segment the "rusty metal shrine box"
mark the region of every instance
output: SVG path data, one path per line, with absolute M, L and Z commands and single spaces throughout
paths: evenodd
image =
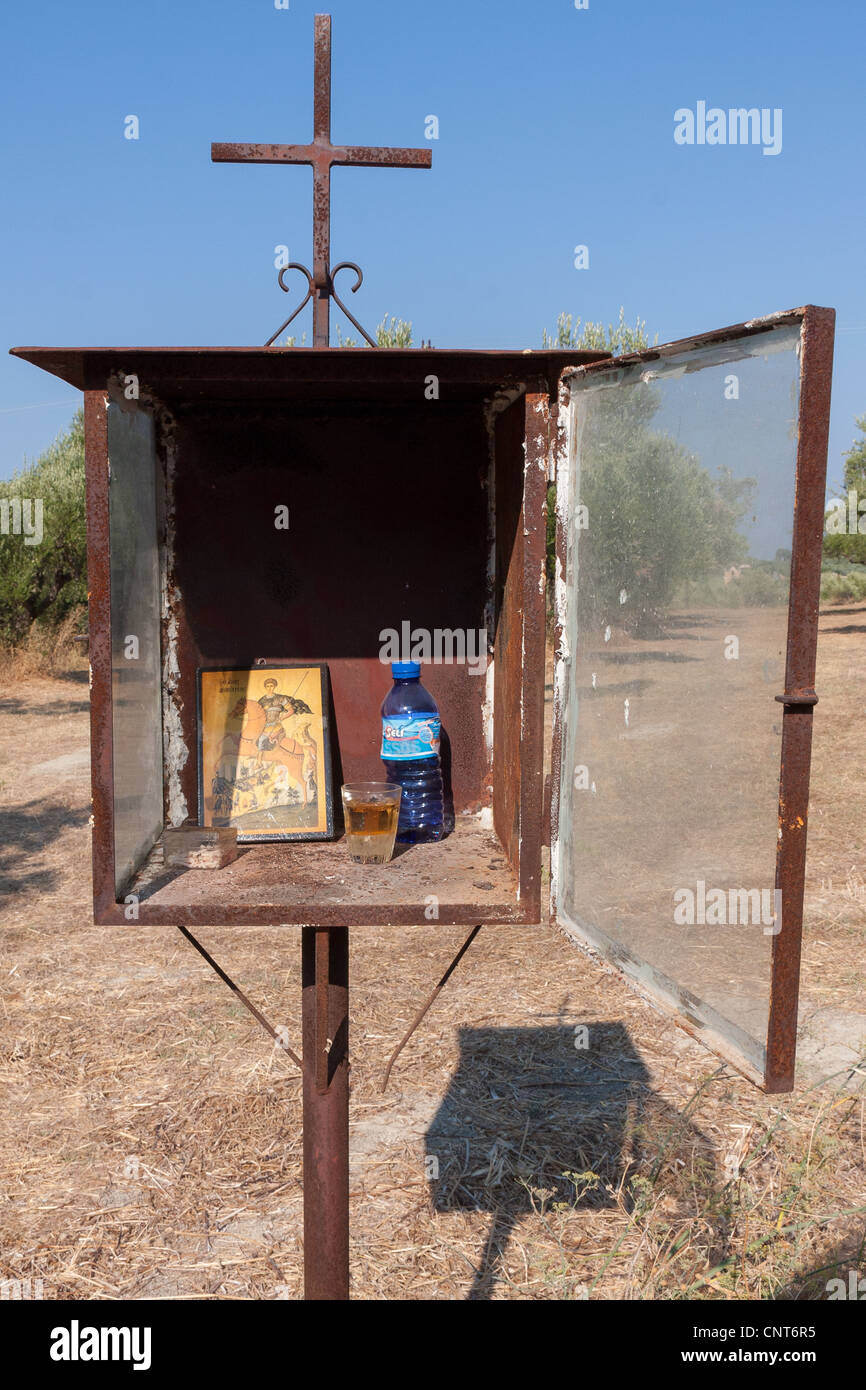
M 95 921 L 105 924 L 147 924 L 534 924 L 551 919 L 615 963 L 712 1046 L 773 1090 L 792 1084 L 833 326 L 833 311 L 806 307 L 613 360 L 607 353 L 316 348 L 21 348 L 15 352 L 85 392 Z M 335 805 L 341 781 L 382 779 L 380 705 L 392 682 L 379 634 L 407 622 L 414 630 L 486 634 L 482 663 L 430 661 L 421 672 L 442 713 L 444 768 L 453 803 L 454 831 L 441 843 L 416 846 L 376 872 L 350 862 L 342 839 L 245 845 L 233 865 L 217 871 L 161 867 L 151 853 L 165 828 L 199 820 L 197 673 L 205 668 L 327 662 Z M 274 527 L 276 507 L 289 508 L 289 529 Z M 129 633 L 139 639 L 136 661 L 123 654 Z

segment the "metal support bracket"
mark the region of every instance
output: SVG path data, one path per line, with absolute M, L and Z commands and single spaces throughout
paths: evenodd
M 813 688 L 809 687 L 802 687 L 774 697 L 776 701 L 788 707 L 796 707 L 815 706 L 818 702 L 818 697 Z
M 179 925 L 178 929 L 200 954 L 214 971 L 228 986 L 277 1044 L 304 1073 L 304 1065 L 300 1058 L 288 1045 L 280 1034 L 219 965 L 189 930 Z
M 474 927 L 451 962 L 435 988 L 417 1013 L 409 1028 L 391 1055 L 387 1064 L 380 1090 L 384 1093 L 388 1084 L 392 1068 L 397 1058 L 419 1025 L 479 932 L 483 924 L 479 924 Z
M 346 317 L 362 335 L 369 346 L 376 348 L 378 344 L 367 332 L 350 311 L 337 293 L 334 282 L 338 273 L 345 269 L 353 270 L 356 274 L 356 281 L 352 288 L 352 293 L 357 293 L 363 282 L 363 272 L 355 262 L 342 262 L 331 270 L 325 270 L 320 278 L 315 278 L 308 268 L 298 263 L 291 262 L 279 271 L 278 282 L 282 290 L 288 294 L 288 287 L 284 282 L 283 276 L 287 270 L 297 270 L 306 277 L 308 286 L 305 297 L 293 312 L 280 326 L 264 346 L 271 347 L 279 336 L 302 310 L 310 300 L 314 299 L 314 323 L 316 319 L 318 302 L 333 298 Z

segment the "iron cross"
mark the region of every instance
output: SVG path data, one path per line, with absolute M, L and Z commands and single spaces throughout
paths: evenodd
M 330 184 L 332 166 L 339 165 L 429 168 L 433 163 L 430 149 L 345 146 L 334 146 L 331 142 L 331 15 L 316 15 L 315 20 L 314 118 L 314 135 L 312 144 L 297 145 L 232 143 L 212 143 L 211 161 L 304 164 L 312 166 L 314 172 L 313 227 L 314 264 L 309 297 L 314 294 L 314 346 L 329 346 L 329 301 L 334 289 L 330 262 Z

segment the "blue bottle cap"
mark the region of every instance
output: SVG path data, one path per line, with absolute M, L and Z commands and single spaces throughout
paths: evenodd
M 418 678 L 420 675 L 420 663 L 412 661 L 406 662 L 392 662 L 391 667 L 392 677 L 395 679 L 405 679 Z

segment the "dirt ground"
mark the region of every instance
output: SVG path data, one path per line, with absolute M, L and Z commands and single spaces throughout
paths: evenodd
M 464 934 L 436 927 L 355 930 L 352 945 L 352 1292 L 359 1299 L 825 1298 L 827 1280 L 866 1264 L 866 1059 L 866 896 L 866 788 L 860 759 L 866 606 L 848 605 L 822 614 L 808 858 L 800 1082 L 793 1096 L 765 1096 L 643 1001 L 617 975 L 554 929 L 486 928 L 399 1059 L 384 1097 L 379 1088 L 387 1057 Z M 0 1069 L 5 1099 L 0 1118 L 0 1280 L 25 1280 L 45 1298 L 296 1299 L 302 1276 L 300 1075 L 173 928 L 97 929 L 90 923 L 86 672 L 62 680 L 15 682 L 0 688 Z M 300 1042 L 300 942 L 297 928 L 201 930 L 203 943 L 295 1046 Z

